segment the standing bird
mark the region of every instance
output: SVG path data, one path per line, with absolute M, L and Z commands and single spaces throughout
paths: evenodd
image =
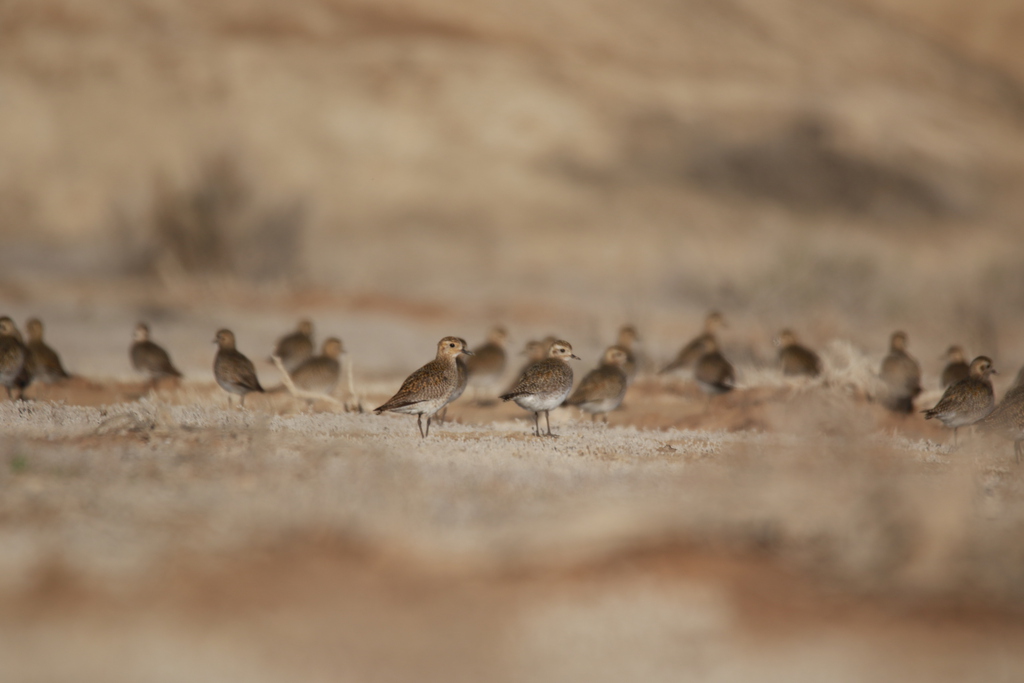
M 907 414 L 913 412 L 913 400 L 921 391 L 920 379 L 921 371 L 917 361 L 907 353 L 907 334 L 901 331 L 897 331 L 892 334 L 890 342 L 890 353 L 884 358 L 880 372 L 880 377 L 886 386 L 886 390 L 882 400 L 885 407 L 892 411 Z
M 709 396 L 708 406 L 712 396 L 725 393 L 735 388 L 735 375 L 733 365 L 719 352 L 716 340 L 712 336 L 705 344 L 706 352 L 698 359 L 694 368 L 694 377 L 699 387 Z
M 459 358 L 465 365 L 469 385 L 473 386 L 475 394 L 479 397 L 479 392 L 483 390 L 492 391 L 502 377 L 506 368 L 507 360 L 506 346 L 508 334 L 505 328 L 498 326 L 491 330 L 485 343 L 473 349 L 473 356 L 463 359 Z
M 273 355 L 279 357 L 283 366 L 289 374 L 293 373 L 303 362 L 312 357 L 314 353 L 313 330 L 313 324 L 309 319 L 304 319 L 299 322 L 296 330 L 278 340 Z
M 963 348 L 957 345 L 952 345 L 943 356 L 948 362 L 941 374 L 941 387 L 944 389 L 953 384 L 970 376 L 969 368 Z
M 628 360 L 627 350 L 617 345 L 610 347 L 606 350 L 599 366 L 587 374 L 566 401 L 567 404 L 577 406 L 583 411 L 592 414 L 592 420 L 596 421 L 598 414 L 602 414 L 607 423 L 607 413 L 617 409 L 621 404 L 629 383 L 625 370 Z
M 821 362 L 819 356 L 812 350 L 798 343 L 795 335 L 790 329 L 783 329 L 774 340 L 775 345 L 779 347 L 778 358 L 783 374 L 789 376 L 796 376 L 800 375 L 812 377 L 817 377 L 821 372 Z
M 240 407 L 244 407 L 245 396 L 251 392 L 265 392 L 258 380 L 253 363 L 244 355 L 237 350 L 235 336 L 230 330 L 222 329 L 217 332 L 213 342 L 218 345 L 213 367 L 214 376 L 218 384 L 229 393 L 228 400 L 229 408 L 231 404 L 230 394 L 238 394 L 240 398 Z
M 616 344 L 625 354 L 626 358 L 621 370 L 626 374 L 628 384 L 632 384 L 636 377 L 639 369 L 635 346 L 639 341 L 639 337 L 635 328 L 631 325 L 625 325 L 620 328 Z
M 29 341 L 26 346 L 29 352 L 29 357 L 27 363 L 28 373 L 32 381 L 39 381 L 45 383 L 54 383 L 70 377 L 64 368 L 57 353 L 43 341 L 43 326 L 40 320 L 32 318 L 27 321 L 26 326 Z
M 134 329 L 133 342 L 129 349 L 129 353 L 132 366 L 137 372 L 147 375 L 153 387 L 161 379 L 167 377 L 179 378 L 183 376 L 172 363 L 167 352 L 160 346 L 149 339 L 149 328 L 147 324 L 139 322 Z
M 923 411 L 925 419 L 938 418 L 946 427 L 952 427 L 954 431 L 954 446 L 957 442 L 957 431 L 960 426 L 967 426 L 982 420 L 994 410 L 994 393 L 989 375 L 996 373 L 990 358 L 980 355 L 972 361 L 969 367 L 969 377 L 959 381 L 947 388 L 940 400 L 933 408 Z
M 666 374 L 682 368 L 691 367 L 700 358 L 711 350 L 709 344 L 717 345 L 715 334 L 719 328 L 724 327 L 724 319 L 721 313 L 713 311 L 705 318 L 704 331 L 681 349 L 671 363 L 661 370 L 659 374 Z
M 573 352 L 570 344 L 562 340 L 555 340 L 551 345 L 547 357 L 527 367 L 514 386 L 505 394 L 500 397 L 503 401 L 514 400 L 520 407 L 533 412 L 535 417 L 535 435 L 541 436 L 539 428 L 539 413 L 545 412 L 547 426 L 547 436 L 553 436 L 550 427 L 550 410 L 560 406 L 572 390 L 573 372 L 568 363 L 569 359 L 580 359 Z
M 24 389 L 28 382 L 25 367 L 29 357 L 29 352 L 23 342 L 19 331 L 11 318 L 3 315 L 0 319 L 0 384 L 6 387 L 9 398 L 14 399 L 13 390 L 16 386 L 19 390 L 18 398 L 23 398 Z
M 290 375 L 295 385 L 301 389 L 312 392 L 331 395 L 339 381 L 341 372 L 340 357 L 345 351 L 341 341 L 335 337 L 330 337 L 324 341 L 322 348 L 321 355 L 312 357 L 303 362 Z
M 456 359 L 462 354 L 473 355 L 464 339 L 449 336 L 441 339 L 438 343 L 435 359 L 426 364 L 407 377 L 396 394 L 385 403 L 373 411 L 378 414 L 388 411 L 417 415 L 417 422 L 422 439 L 429 435 L 429 428 L 433 415 L 450 402 L 452 396 L 459 382 L 459 371 Z M 427 416 L 426 429 L 422 425 L 423 414 Z
M 1021 368 L 1013 384 L 993 411 L 978 423 L 982 430 L 995 432 L 1014 441 L 1014 448 L 1015 460 L 1019 464 L 1024 453 L 1024 368 Z

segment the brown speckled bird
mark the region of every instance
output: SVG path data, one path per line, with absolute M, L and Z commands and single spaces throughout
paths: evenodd
M 712 337 L 705 342 L 706 352 L 698 359 L 694 368 L 694 378 L 699 386 L 709 397 L 728 392 L 735 388 L 735 377 L 734 368 L 718 349 L 717 341 Z
M 913 411 L 913 401 L 921 391 L 920 379 L 921 375 L 920 368 L 916 360 L 907 353 L 907 334 L 900 330 L 892 334 L 890 342 L 890 353 L 884 358 L 880 372 L 880 377 L 886 386 L 882 398 L 883 405 L 891 411 L 908 414 Z
M 571 344 L 563 340 L 556 340 L 551 345 L 547 357 L 527 367 L 513 387 L 500 397 L 503 401 L 513 400 L 521 407 L 534 413 L 535 421 L 535 435 L 541 436 L 539 428 L 539 413 L 545 412 L 547 426 L 547 436 L 555 436 L 551 433 L 549 412 L 563 403 L 572 389 L 573 372 L 568 363 L 569 359 L 580 359 L 573 352 Z
M 976 423 L 992 412 L 994 405 L 994 395 L 990 375 L 995 373 L 991 359 L 980 355 L 972 361 L 969 367 L 969 377 L 948 387 L 939 401 L 933 408 L 923 411 L 926 419 L 937 418 L 947 427 L 952 427 L 954 431 L 954 445 L 956 444 L 958 427 Z
M 324 341 L 322 348 L 321 355 L 311 357 L 298 366 L 291 375 L 294 384 L 301 389 L 312 392 L 330 395 L 334 390 L 340 378 L 341 371 L 340 362 L 340 356 L 345 352 L 341 340 L 335 337 L 330 337 Z
M 1001 435 L 1014 441 L 1014 448 L 1015 460 L 1019 464 L 1024 453 L 1024 368 L 1021 368 L 1013 384 L 993 411 L 978 423 L 981 429 Z
M 44 383 L 53 383 L 61 381 L 69 377 L 63 366 L 57 353 L 43 341 L 43 326 L 40 320 L 36 318 L 30 318 L 26 324 L 28 339 L 27 348 L 29 352 L 29 357 L 27 363 L 28 372 L 32 381 L 38 381 Z
M 622 369 L 626 376 L 628 384 L 632 384 L 638 373 L 639 367 L 636 350 L 636 345 L 640 340 L 637 331 L 633 325 L 625 325 L 620 328 L 616 344 L 626 355 L 625 363 L 622 365 Z
M 14 399 L 14 389 L 18 388 L 18 398 L 23 398 L 24 387 L 28 384 L 26 365 L 29 357 L 29 353 L 13 320 L 7 316 L 2 316 L 0 320 L 0 384 L 6 387 L 9 398 Z
M 941 387 L 944 389 L 953 384 L 970 376 L 969 365 L 966 361 L 966 356 L 962 347 L 953 344 L 946 352 L 943 357 L 948 362 L 941 374 Z
M 405 380 L 396 394 L 385 403 L 373 411 L 378 414 L 388 411 L 417 415 L 417 422 L 422 438 L 428 436 L 432 416 L 451 401 L 451 397 L 459 382 L 459 371 L 456 359 L 460 354 L 473 355 L 462 338 L 448 336 L 441 339 L 438 343 L 435 359 L 418 369 Z M 423 429 L 422 418 L 427 415 L 426 430 Z
M 491 330 L 485 343 L 473 349 L 473 356 L 463 359 L 468 375 L 468 382 L 477 394 L 481 391 L 492 391 L 503 376 L 507 363 L 507 357 L 506 346 L 508 334 L 504 327 L 497 326 Z
M 129 350 L 131 364 L 136 371 L 147 376 L 154 385 L 161 379 L 167 377 L 174 377 L 179 378 L 183 376 L 172 363 L 167 352 L 160 346 L 149 339 L 150 331 L 148 325 L 141 322 L 136 325 L 133 335 L 133 342 Z
M 591 414 L 594 422 L 601 413 L 607 423 L 607 413 L 617 409 L 621 404 L 628 386 L 628 380 L 625 370 L 628 359 L 627 350 L 617 345 L 607 348 L 599 366 L 587 374 L 566 401 L 567 404 L 577 406 L 583 411 Z
M 778 358 L 783 374 L 789 376 L 804 376 L 815 377 L 821 374 L 821 362 L 819 356 L 812 350 L 798 343 L 796 336 L 790 329 L 783 329 L 774 341 L 779 348 Z
M 273 355 L 278 357 L 286 370 L 289 374 L 293 373 L 302 363 L 313 356 L 314 352 L 313 331 L 313 324 L 309 319 L 304 319 L 299 322 L 296 330 L 278 340 Z
M 721 313 L 714 311 L 706 316 L 703 333 L 692 340 L 681 349 L 671 363 L 661 370 L 661 375 L 692 366 L 704 355 L 710 352 L 709 344 L 718 344 L 715 334 L 719 328 L 724 326 L 724 319 Z
M 229 407 L 231 403 L 230 394 L 236 394 L 240 396 L 240 407 L 244 407 L 245 396 L 251 392 L 263 393 L 264 391 L 258 380 L 253 363 L 244 355 L 237 350 L 235 335 L 230 330 L 222 329 L 217 332 L 213 341 L 218 347 L 213 366 L 214 376 L 218 384 L 229 393 L 228 399 Z

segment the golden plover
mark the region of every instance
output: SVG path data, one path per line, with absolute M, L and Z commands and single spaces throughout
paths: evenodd
M 962 347 L 953 344 L 946 352 L 943 357 L 948 362 L 941 374 L 941 387 L 944 389 L 953 384 L 970 376 L 969 365 L 966 360 L 966 356 Z
M 132 366 L 138 372 L 147 376 L 150 381 L 154 386 L 160 379 L 167 377 L 181 378 L 182 374 L 173 365 L 168 354 L 162 347 L 150 340 L 150 331 L 147 324 L 141 322 L 136 325 L 133 335 L 133 342 L 130 347 L 129 354 Z
M 913 411 L 913 401 L 921 391 L 920 379 L 921 375 L 920 368 L 916 360 L 907 353 L 907 336 L 905 332 L 897 331 L 890 336 L 890 353 L 884 358 L 879 375 L 886 387 L 882 399 L 883 405 L 891 411 L 908 414 Z
M 64 368 L 57 353 L 43 341 L 43 326 L 40 320 L 36 318 L 32 318 L 27 321 L 26 328 L 28 336 L 27 348 L 29 352 L 28 369 L 32 381 L 39 381 L 45 383 L 53 383 L 69 378 L 68 374 Z
M 692 366 L 704 355 L 710 352 L 709 344 L 718 344 L 715 334 L 719 328 L 724 327 L 724 318 L 719 312 L 713 311 L 705 318 L 704 332 L 692 340 L 681 349 L 671 363 L 661 370 L 661 375 Z
M 312 357 L 314 353 L 313 330 L 313 324 L 309 319 L 304 319 L 299 322 L 296 330 L 278 340 L 273 355 L 279 357 L 283 366 L 289 374 L 293 373 L 303 362 Z
M 9 398 L 14 398 L 13 388 L 17 388 L 19 392 L 18 397 L 23 398 L 24 389 L 27 384 L 27 373 L 25 367 L 29 357 L 29 353 L 13 320 L 7 316 L 2 316 L 0 320 L 0 384 L 6 387 Z
M 789 376 L 806 376 L 815 377 L 821 374 L 821 362 L 819 356 L 812 350 L 798 343 L 795 335 L 790 329 L 783 329 L 774 341 L 779 348 L 778 358 L 783 374 Z
M 630 325 L 623 325 L 619 331 L 616 345 L 626 354 L 626 359 L 622 369 L 626 376 L 628 384 L 632 384 L 636 377 L 639 369 L 635 345 L 639 342 L 639 336 L 634 326 Z
M 601 413 L 607 423 L 607 413 L 617 409 L 621 404 L 628 386 L 628 378 L 625 371 L 628 355 L 626 349 L 616 345 L 608 348 L 605 352 L 600 365 L 585 376 L 566 401 L 567 405 L 576 405 L 583 411 L 591 414 L 594 422 Z
M 321 355 L 312 357 L 300 364 L 291 375 L 294 384 L 302 390 L 330 395 L 334 390 L 340 378 L 341 371 L 340 356 L 345 352 L 341 340 L 335 337 L 330 337 L 324 341 L 322 348 Z
M 563 340 L 556 340 L 551 345 L 547 357 L 529 366 L 511 389 L 500 397 L 504 401 L 513 400 L 521 407 L 534 413 L 535 421 L 535 435 L 541 436 L 539 428 L 539 413 L 545 412 L 547 426 L 547 436 L 555 436 L 551 433 L 549 412 L 563 403 L 571 391 L 573 382 L 573 372 L 568 363 L 569 359 L 580 359 L 573 352 L 571 344 Z
M 718 349 L 717 341 L 712 337 L 705 341 L 706 352 L 697 360 L 694 369 L 694 378 L 698 385 L 709 397 L 728 392 L 735 388 L 735 374 L 733 366 L 721 353 Z
M 437 413 L 436 418 L 441 425 L 446 421 L 448 406 L 462 396 L 468 385 L 469 379 L 469 374 L 467 361 L 472 360 L 475 356 L 476 351 L 471 351 L 468 355 L 462 354 L 456 355 L 457 377 L 456 384 L 442 410 Z M 463 344 L 463 348 L 468 348 L 468 343 L 463 339 L 459 338 L 459 341 Z
M 485 343 L 473 349 L 473 356 L 463 360 L 468 374 L 468 382 L 474 388 L 474 392 L 478 395 L 480 391 L 492 391 L 502 377 L 507 365 L 507 359 L 506 346 L 508 334 L 505 328 L 498 326 L 491 330 Z
M 213 367 L 214 376 L 218 384 L 229 393 L 228 400 L 230 407 L 231 403 L 230 394 L 236 394 L 240 396 L 240 406 L 244 407 L 245 396 L 251 392 L 263 393 L 264 391 L 258 380 L 253 363 L 244 355 L 237 350 L 235 335 L 230 330 L 222 329 L 216 333 L 213 343 L 217 344 L 218 348 Z
M 926 419 L 937 418 L 947 427 L 952 427 L 954 431 L 954 445 L 956 444 L 958 427 L 976 423 L 992 412 L 994 405 L 994 395 L 990 375 L 995 373 L 991 359 L 980 355 L 972 361 L 969 367 L 969 377 L 959 381 L 948 387 L 939 401 L 933 408 L 923 411 Z
M 460 354 L 473 355 L 462 338 L 448 336 L 438 341 L 436 358 L 415 371 L 405 380 L 396 394 L 385 403 L 373 411 L 378 414 L 388 411 L 417 415 L 417 423 L 422 437 L 429 435 L 429 429 L 432 416 L 449 403 L 452 395 L 459 383 L 459 371 L 456 359 Z M 422 418 L 427 415 L 426 431 L 423 429 Z
M 999 434 L 1014 441 L 1014 448 L 1015 460 L 1019 464 L 1024 453 L 1024 368 L 1021 368 L 1014 383 L 993 411 L 978 423 L 981 429 Z

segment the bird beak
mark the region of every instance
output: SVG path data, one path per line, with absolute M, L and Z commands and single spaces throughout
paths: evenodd
M 473 352 L 467 349 L 462 349 L 461 353 L 468 356 L 471 356 L 476 355 Z
M 573 353 L 571 356 L 572 359 L 582 360 L 580 357 Z

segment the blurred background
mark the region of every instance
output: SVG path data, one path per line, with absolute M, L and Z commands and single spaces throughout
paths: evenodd
M 270 0 L 87 2 L 79 0 L 6 0 L 0 7 L 0 287 L 9 302 L 31 301 L 56 283 L 73 282 L 73 297 L 86 297 L 81 283 L 130 282 L 133 296 L 186 307 L 228 283 L 247 292 L 320 292 L 336 304 L 470 315 L 479 320 L 546 324 L 572 314 L 593 327 L 629 320 L 657 329 L 670 314 L 682 315 L 690 329 L 711 306 L 745 317 L 764 336 L 787 324 L 803 325 L 814 341 L 841 336 L 882 349 L 893 325 L 936 336 L 935 354 L 955 331 L 960 342 L 996 354 L 1024 300 L 1021 181 L 1024 177 L 1024 6 L 1005 0 L 828 0 L 645 0 L 627 3 L 598 0 L 453 2 L 449 0 Z M 202 283 L 171 302 L 165 297 L 184 282 Z M 288 312 L 318 304 L 314 298 L 288 300 Z

